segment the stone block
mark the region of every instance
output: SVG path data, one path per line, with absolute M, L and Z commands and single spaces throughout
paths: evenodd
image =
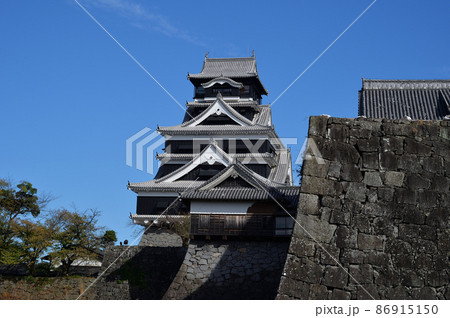
M 384 267 L 386 267 L 385 268 L 389 266 L 390 260 L 388 254 L 381 252 L 370 251 L 368 254 L 366 261 L 367 262 L 373 266 Z
M 388 288 L 386 294 L 386 298 L 392 300 L 403 300 L 410 299 L 410 296 L 406 287 L 404 286 L 397 286 L 393 288 Z
M 430 180 L 419 175 L 415 174 L 411 174 L 406 177 L 405 183 L 408 188 L 412 190 L 423 189 L 428 189 L 430 186 Z
M 418 160 L 417 156 L 413 155 L 405 154 L 401 156 L 400 156 L 398 160 L 398 167 L 402 169 L 411 173 L 419 173 L 422 169 L 422 167 L 419 160 Z
M 341 179 L 346 181 L 357 182 L 361 182 L 363 179 L 362 174 L 359 167 L 354 164 L 344 164 L 342 170 Z
M 363 168 L 372 169 L 378 169 L 379 167 L 379 157 L 378 153 L 372 152 L 374 153 L 363 153 L 362 156 L 362 164 Z
M 311 300 L 325 300 L 327 299 L 328 291 L 327 287 L 323 285 L 315 284 L 311 284 L 310 287 L 310 291 L 308 299 Z
M 407 189 L 400 188 L 395 190 L 395 199 L 397 203 L 405 204 L 415 204 L 417 199 L 417 195 L 416 191 L 411 190 Z
M 430 190 L 442 193 L 449 193 L 450 191 L 449 186 L 450 188 L 450 180 L 449 178 L 444 176 L 434 175 L 431 180 L 431 183 Z
M 373 203 L 367 202 L 363 207 L 362 213 L 366 215 L 373 216 L 383 216 L 385 212 L 385 210 L 384 205 L 381 203 Z
M 351 218 L 351 214 L 341 210 L 333 210 L 331 214 L 330 223 L 335 224 L 339 224 L 350 225 Z
M 319 214 L 319 209 L 320 205 L 319 202 L 319 198 L 317 195 L 305 193 L 301 193 L 299 197 L 298 212 L 305 214 Z
M 374 275 L 374 273 L 371 265 L 367 264 L 361 264 L 359 265 L 350 265 L 349 268 L 349 272 L 350 276 L 349 279 L 352 284 L 368 284 L 373 283 Z
M 370 235 L 361 233 L 359 234 L 358 235 L 358 248 L 361 250 L 383 250 L 383 246 L 384 238 L 383 236 Z
M 357 246 L 357 233 L 356 229 L 353 229 L 343 225 L 338 226 L 338 227 L 336 231 L 336 246 L 339 248 L 356 248 Z
M 356 295 L 357 300 L 371 300 L 376 299 L 374 300 L 380 299 L 378 286 L 374 284 L 368 284 L 370 285 L 366 285 L 358 286 L 357 289 L 357 297 Z
M 353 200 L 361 202 L 365 202 L 366 198 L 367 190 L 365 184 L 361 183 L 351 182 L 347 191 L 345 197 L 350 200 Z
M 330 163 L 328 160 L 324 160 L 322 164 L 320 164 L 315 160 L 306 160 L 304 161 L 303 170 L 303 176 L 312 176 L 321 178 L 325 178 L 327 175 Z
M 404 139 L 405 138 L 401 137 L 389 136 L 391 137 L 383 138 L 381 142 L 381 146 L 382 152 L 387 152 L 389 151 L 394 152 L 397 154 L 402 154 L 403 152 L 403 147 Z
M 428 300 L 435 300 L 437 299 L 436 295 L 436 291 L 434 288 L 425 286 L 425 287 L 411 289 L 411 294 L 413 299 Z
M 422 160 L 422 165 L 424 170 L 433 173 L 438 174 L 442 174 L 443 172 L 444 167 L 442 158 L 436 157 L 423 157 Z
M 367 196 L 367 201 L 371 203 L 374 203 L 378 201 L 378 198 L 377 189 L 369 189 Z
M 331 162 L 329 166 L 328 172 L 328 176 L 330 177 L 339 178 L 342 165 L 340 163 L 336 162 Z
M 312 241 L 301 239 L 303 238 L 292 237 L 291 242 L 289 249 L 289 252 L 299 257 L 310 257 L 314 256 L 315 252 L 315 245 Z
M 420 276 L 419 277 L 415 271 L 404 271 L 402 274 L 402 285 L 408 287 L 423 287 L 424 285 L 423 279 Z
M 329 138 L 332 140 L 343 142 L 347 141 L 347 140 L 349 137 L 349 130 L 348 126 L 344 125 L 331 125 L 328 132 L 329 132 Z
M 415 140 L 411 138 L 405 138 L 405 152 L 412 154 L 418 154 L 427 156 L 431 155 L 431 147 Z
M 438 207 L 431 210 L 426 218 L 426 224 L 434 227 L 437 228 L 445 229 L 449 227 L 449 213 L 450 213 L 448 209 L 442 207 Z
M 395 236 L 394 235 L 394 226 L 391 220 L 385 217 L 378 217 L 374 219 L 373 224 L 373 233 L 377 235 Z
M 438 193 L 437 193 L 433 191 L 428 191 L 424 190 L 426 191 L 419 191 L 417 192 L 419 207 L 424 208 L 433 208 L 437 206 L 438 206 L 439 202 L 440 202 Z
M 396 155 L 392 152 L 382 152 L 380 155 L 380 168 L 384 170 L 396 170 L 397 168 L 397 159 Z
M 297 299 L 301 299 L 305 300 L 308 299 L 309 293 L 309 284 L 304 283 L 304 282 L 293 279 L 283 276 L 282 276 L 280 281 L 279 292 L 281 294 Z
M 335 196 L 339 195 L 342 191 L 342 186 L 339 182 L 331 180 L 320 178 L 309 176 L 303 176 L 301 188 L 302 193 L 306 193 L 324 195 L 328 195 Z
M 298 278 L 298 279 L 308 283 L 312 283 L 317 284 L 320 282 L 323 272 L 323 268 L 322 266 L 318 264 L 308 260 L 304 260 L 304 262 L 300 264 L 296 265 L 298 266 L 296 273 L 298 275 L 294 277 Z
M 365 172 L 364 177 L 364 184 L 368 185 L 369 186 L 379 187 L 383 185 L 379 172 Z
M 326 136 L 327 128 L 328 117 L 324 116 L 312 116 L 310 117 L 309 126 L 309 130 L 308 135 L 324 137 Z
M 347 285 L 348 281 L 348 275 L 347 270 L 342 268 L 338 266 L 328 266 L 325 270 L 325 271 L 322 283 L 327 286 L 332 287 L 339 288 L 343 288 Z
M 390 186 L 401 187 L 403 184 L 404 179 L 405 175 L 403 172 L 391 171 L 387 171 L 383 174 L 382 175 L 386 186 Z
M 372 137 L 365 139 L 361 139 L 357 141 L 357 146 L 359 151 L 364 152 L 378 152 L 380 147 L 380 141 L 379 137 L 372 136 Z
M 318 144 L 319 151 L 321 152 L 324 158 L 331 161 L 335 161 L 343 163 L 350 163 L 357 164 L 359 160 L 360 155 L 354 146 L 342 142 L 336 141 L 325 141 Z
M 409 242 L 415 242 L 419 239 L 435 241 L 437 237 L 437 233 L 436 228 L 429 226 L 425 225 L 407 224 L 399 224 L 399 237 Z
M 378 196 L 379 200 L 386 202 L 390 202 L 393 200 L 394 196 L 394 191 L 396 190 L 389 188 L 378 188 Z
M 358 231 L 365 233 L 370 233 L 371 228 L 369 218 L 367 215 L 363 214 L 358 214 L 353 217 L 354 223 L 353 221 L 353 226 L 358 229 Z
M 340 289 L 333 289 L 331 296 L 331 300 L 350 300 L 351 298 L 351 293 Z
M 317 248 L 320 254 L 320 263 L 324 265 L 338 265 L 339 263 L 339 257 L 340 249 L 332 245 L 324 244 Z
M 404 205 L 397 208 L 393 211 L 393 213 L 394 217 L 399 219 L 403 222 L 405 223 L 420 224 L 424 224 L 425 220 L 425 212 L 413 205 Z
M 326 243 L 330 242 L 335 232 L 337 226 L 329 223 L 321 221 L 318 217 L 311 215 L 306 215 L 300 214 L 297 218 L 298 222 L 302 225 L 303 228 L 297 225 L 294 229 L 294 235 L 298 237 L 303 237 L 308 239 L 313 240 L 313 238 L 319 242 Z
M 341 207 L 341 202 L 339 198 L 337 198 L 329 196 L 323 196 L 321 200 L 321 204 L 322 206 L 327 207 L 331 209 L 340 209 Z
M 340 258 L 341 263 L 344 264 L 361 264 L 364 262 L 365 254 L 364 252 L 356 249 L 352 249 L 344 248 Z

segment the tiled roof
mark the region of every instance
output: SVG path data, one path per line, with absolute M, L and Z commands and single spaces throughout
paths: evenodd
M 268 126 L 257 125 L 249 126 L 227 125 L 206 125 L 191 127 L 184 127 L 181 125 L 175 125 L 177 126 L 163 127 L 159 127 L 157 131 L 164 135 L 226 135 L 249 134 L 269 134 L 269 135 L 273 133 L 273 128 Z
M 424 119 L 425 120 L 442 120 L 446 115 L 450 115 L 450 80 L 369 80 L 363 79 L 363 87 L 359 94 L 359 102 L 358 115 L 370 118 L 376 118 L 399 119 L 409 116 L 414 120 Z
M 193 157 L 197 155 L 190 153 L 185 154 L 183 153 L 160 153 L 162 154 L 157 154 L 157 159 L 160 160 L 166 159 L 175 160 L 192 160 Z M 230 157 L 237 158 L 272 158 L 275 156 L 271 153 L 266 153 L 268 152 L 264 153 L 241 153 L 229 154 Z
M 260 106 L 269 106 L 267 105 L 260 105 L 255 101 L 233 101 L 231 100 L 226 102 L 233 107 L 254 107 L 256 108 Z M 187 102 L 186 105 L 188 108 L 195 107 L 207 107 L 215 101 L 210 100 L 212 101 L 206 101 L 198 102 L 200 101 Z
M 290 172 L 291 162 L 290 151 L 287 149 L 280 149 L 278 155 L 276 159 L 278 164 L 274 167 L 273 167 L 269 176 L 269 179 L 273 180 L 280 183 L 285 183 L 287 177 Z
M 201 160 L 202 156 L 210 149 L 214 149 L 218 154 L 224 158 L 228 165 L 233 160 L 231 156 L 230 156 L 224 151 L 215 143 L 211 143 L 209 146 L 205 147 L 205 149 L 198 154 L 192 158 L 192 160 L 176 170 L 155 181 L 156 182 L 158 183 L 163 182 L 168 179 L 184 170 L 186 168 L 192 165 L 196 162 Z
M 192 74 L 188 73 L 188 79 L 192 80 L 195 79 L 211 79 L 219 77 L 226 77 L 235 79 L 242 78 L 256 78 L 262 94 L 269 94 L 262 84 L 259 78 L 257 70 L 256 61 L 254 57 L 244 57 L 242 58 L 205 58 L 205 60 L 201 72 L 196 74 Z
M 227 77 L 221 76 L 220 77 L 214 78 L 209 81 L 209 82 L 201 84 L 204 88 L 207 88 L 212 86 L 217 83 L 224 84 L 222 83 L 227 83 L 233 87 L 242 88 L 243 86 L 243 84 L 239 82 L 233 80 Z
M 257 74 L 256 62 L 255 58 L 251 57 L 244 58 L 205 58 L 204 64 L 201 72 L 197 74 L 189 74 L 188 77 L 191 78 L 204 78 L 227 77 L 235 78 L 244 77 L 256 77 L 258 73 Z
M 180 196 L 186 199 L 209 200 L 270 200 L 273 198 L 279 200 L 283 198 L 290 201 L 293 206 L 297 205 L 300 187 L 292 187 L 274 188 L 268 191 L 251 188 L 237 187 L 229 188 L 219 187 L 203 191 L 199 190 L 187 191 Z
M 254 121 L 253 119 L 254 124 L 265 126 L 270 126 L 272 118 L 271 109 L 269 105 L 264 105 L 264 107 L 260 107 L 260 112 L 255 116 Z
M 222 97 L 218 94 L 216 101 L 215 101 L 209 105 L 211 106 L 208 107 L 198 115 L 188 121 L 183 122 L 180 126 L 185 127 L 193 123 L 198 119 L 209 111 L 216 105 L 216 102 L 221 102 L 225 109 L 229 111 L 231 115 L 232 115 L 239 120 L 251 126 L 252 122 L 243 116 L 232 107 L 226 102 L 224 101 Z
M 143 191 L 166 192 L 182 192 L 189 188 L 196 188 L 204 183 L 204 181 L 199 181 L 185 180 L 169 182 L 163 182 L 157 183 L 155 179 L 150 181 L 135 183 L 130 183 L 128 186 L 129 189 L 136 192 Z

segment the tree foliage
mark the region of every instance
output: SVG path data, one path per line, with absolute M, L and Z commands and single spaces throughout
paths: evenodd
M 65 209 L 61 209 L 52 212 L 46 221 L 47 227 L 53 229 L 53 237 L 54 241 L 50 253 L 51 259 L 61 263 L 61 269 L 64 274 L 68 274 L 69 269 L 73 262 L 80 259 L 87 260 L 98 259 L 101 251 L 102 241 L 101 228 L 97 225 L 99 213 L 97 210 L 89 210 L 83 213 L 76 211 L 72 212 Z
M 61 264 L 62 274 L 67 274 L 72 263 L 76 260 L 97 260 L 107 245 L 113 245 L 117 240 L 115 231 L 109 230 L 105 232 L 102 227 L 98 226 L 98 218 L 100 214 L 97 210 L 89 210 L 85 212 L 71 211 L 64 209 L 52 211 L 44 219 L 39 221 L 36 217 L 40 214 L 42 210 L 52 199 L 52 195 L 37 196 L 37 190 L 28 182 L 21 182 L 15 188 L 6 180 L 0 178 L 0 264 L 26 264 L 31 274 L 34 274 L 36 266 L 44 254 L 54 263 Z
M 0 182 L 0 263 L 10 264 L 16 262 L 18 257 L 17 244 L 15 240 L 15 235 L 14 228 L 19 218 L 19 217 L 38 216 L 40 212 L 39 198 L 37 195 L 37 190 L 28 182 L 23 182 L 17 185 L 18 190 L 14 189 L 10 182 L 2 179 Z
M 38 222 L 34 222 L 29 220 L 20 220 L 14 224 L 14 231 L 17 237 L 20 241 L 20 245 L 19 262 L 25 264 L 29 270 L 31 274 L 35 274 L 35 267 L 39 260 L 42 253 L 52 246 L 53 240 L 53 233 L 52 229 Z
M 117 242 L 117 239 L 116 232 L 112 230 L 106 230 L 101 240 L 101 247 L 105 250 L 107 246 L 114 245 L 115 242 Z

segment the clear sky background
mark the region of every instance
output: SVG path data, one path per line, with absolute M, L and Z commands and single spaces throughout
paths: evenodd
M 145 127 L 167 126 L 180 124 L 184 111 L 146 74 L 71 0 L 15 0 L 2 2 L 0 13 L 0 177 L 29 181 L 40 190 L 57 196 L 50 208 L 75 207 L 80 210 L 96 208 L 103 212 L 99 223 L 117 232 L 119 240 L 133 240 L 137 228 L 129 225 L 128 215 L 135 210 L 136 194 L 126 189 L 128 179 L 133 182 L 150 180 L 154 177 L 125 164 L 125 140 Z M 193 87 L 186 79 L 187 72 L 199 73 L 207 50 L 211 57 L 234 57 L 251 56 L 251 51 L 255 50 L 260 78 L 270 94 L 262 102 L 271 103 L 298 76 L 371 4 L 372 0 L 220 1 L 79 0 L 130 53 L 182 104 L 193 97 Z M 298 138 L 299 144 L 291 147 L 295 159 L 306 136 L 309 115 L 327 114 L 338 117 L 357 117 L 357 94 L 361 86 L 361 77 L 381 79 L 450 79 L 450 2 L 446 0 L 379 0 L 273 105 L 273 122 L 280 137 Z

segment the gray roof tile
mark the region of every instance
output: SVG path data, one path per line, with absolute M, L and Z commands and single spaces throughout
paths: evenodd
M 376 118 L 399 119 L 409 116 L 414 120 L 442 120 L 445 116 L 450 114 L 450 80 L 369 80 L 363 79 L 363 87 L 359 94 L 359 101 L 358 114 L 370 118 Z
M 191 78 L 210 78 L 221 77 L 221 76 L 233 78 L 246 77 L 255 77 L 258 75 L 256 65 L 256 60 L 252 57 L 248 57 L 244 58 L 205 58 L 204 64 L 201 72 L 197 74 L 189 74 L 188 77 Z

